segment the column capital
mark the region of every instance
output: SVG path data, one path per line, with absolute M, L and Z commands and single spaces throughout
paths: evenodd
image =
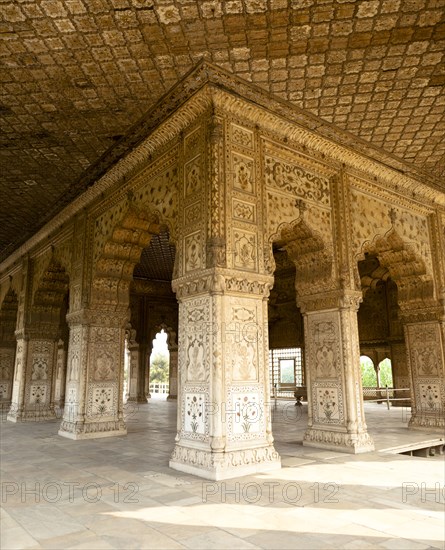
M 88 325 L 103 326 L 117 328 L 125 328 L 130 316 L 130 311 L 128 307 L 124 306 L 102 306 L 100 305 L 93 308 L 85 308 L 67 314 L 66 319 L 70 326 L 82 324 L 83 325 Z
M 302 313 L 306 313 L 334 309 L 351 309 L 357 312 L 363 297 L 361 291 L 353 290 L 333 290 L 326 292 L 308 295 L 304 295 L 298 294 L 297 299 L 297 306 L 301 309 Z
M 423 302 L 418 303 L 416 302 L 400 302 L 400 311 L 399 316 L 403 324 L 409 324 L 429 322 L 445 322 L 445 305 L 438 303 L 440 302 L 431 303 L 427 305 Z
M 273 276 L 219 268 L 211 268 L 199 272 L 180 277 L 172 281 L 172 287 L 178 299 L 201 294 L 228 294 L 237 293 L 268 297 L 274 281 Z

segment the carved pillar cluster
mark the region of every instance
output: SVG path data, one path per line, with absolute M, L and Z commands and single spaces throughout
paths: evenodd
M 405 305 L 402 315 L 404 326 L 405 339 L 411 379 L 411 404 L 412 414 L 409 424 L 409 428 L 420 429 L 438 429 L 442 431 L 445 426 L 445 323 L 443 315 L 443 309 L 437 308 L 435 313 L 432 307 L 427 311 L 407 310 Z
M 128 320 L 128 309 L 108 311 L 97 306 L 93 309 L 85 309 L 68 315 L 67 319 L 70 327 L 70 337 L 69 341 L 65 409 L 59 435 L 74 439 L 105 437 L 126 434 L 126 428 L 123 417 L 123 388 L 125 327 Z
M 2 411 L 10 405 L 12 393 L 14 372 L 14 367 L 16 348 L 16 342 L 15 333 L 17 318 L 18 301 L 16 293 L 10 288 L 6 294 L 0 309 L 0 407 Z
M 169 347 L 169 394 L 166 400 L 176 400 L 178 395 L 178 345 L 176 341 L 176 333 L 170 333 L 168 341 Z
M 299 298 L 299 304 L 302 309 L 305 322 L 305 351 L 309 409 L 308 414 L 308 428 L 305 434 L 303 444 L 318 447 L 354 453 L 368 452 L 374 449 L 373 441 L 367 432 L 363 409 L 361 376 L 359 363 L 360 353 L 358 337 L 357 312 L 361 297 L 361 292 L 340 290 L 327 293 L 323 296 Z

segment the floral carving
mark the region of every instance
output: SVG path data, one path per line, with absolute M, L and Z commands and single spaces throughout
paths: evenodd
M 197 433 L 199 428 L 203 424 L 202 420 L 204 407 L 204 400 L 203 396 L 198 394 L 199 395 L 186 395 L 186 414 L 188 418 L 188 423 L 193 433 Z
M 326 418 L 330 420 L 336 411 L 338 407 L 338 405 L 335 400 L 336 399 L 336 395 L 334 390 L 330 390 L 326 389 L 325 391 L 321 393 L 320 398 L 319 404 L 321 407 Z
M 253 177 L 254 169 L 253 160 L 247 157 L 242 156 L 237 154 L 233 154 L 234 185 L 234 189 L 235 188 L 248 193 L 255 193 L 254 180 L 254 175 Z

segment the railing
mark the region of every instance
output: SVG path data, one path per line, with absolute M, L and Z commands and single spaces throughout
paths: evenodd
M 150 394 L 168 394 L 169 392 L 169 383 L 165 383 L 151 382 L 149 386 L 149 390 Z
M 394 401 L 410 401 L 410 388 L 390 388 L 387 386 L 384 388 L 363 388 L 363 397 L 366 402 L 374 402 L 381 403 L 385 401 L 387 405 L 388 411 L 390 408 L 390 403 Z M 405 397 L 395 397 L 395 395 L 399 395 L 403 392 L 408 392 L 408 395 Z M 367 397 L 376 397 L 376 399 L 370 399 Z
M 410 402 L 410 388 L 389 388 L 387 385 L 385 388 L 365 387 L 363 389 L 363 397 L 366 402 L 375 402 L 379 403 L 386 402 L 388 410 L 390 409 L 390 402 L 401 401 Z M 302 400 L 307 401 L 307 388 L 290 384 L 274 384 L 272 388 L 271 396 L 275 401 L 279 398 L 284 398 L 288 399 L 294 397 L 297 402 L 296 404 L 301 405 Z M 406 397 L 395 397 L 402 394 L 403 392 L 407 393 Z

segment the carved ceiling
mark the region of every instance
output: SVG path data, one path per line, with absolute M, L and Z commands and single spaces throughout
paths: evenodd
M 167 281 L 171 283 L 175 257 L 175 246 L 169 242 L 169 235 L 168 231 L 161 231 L 159 235 L 153 235 L 150 242 L 150 245 L 143 250 L 140 261 L 134 268 L 133 277 L 137 279 L 148 279 L 158 281 Z
M 6 257 L 79 192 L 78 184 L 98 158 L 130 128 L 162 95 L 203 57 L 235 74 L 414 165 L 439 176 L 445 173 L 445 65 L 444 61 L 445 17 L 443 0 L 318 0 L 6 0 L 2 0 L 0 25 L 2 77 L 1 117 L 0 260 Z

